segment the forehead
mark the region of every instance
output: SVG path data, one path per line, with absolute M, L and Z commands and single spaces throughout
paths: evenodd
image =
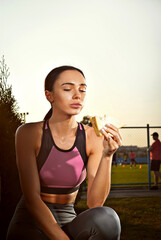
M 59 76 L 56 82 L 57 82 L 58 86 L 59 84 L 62 85 L 64 83 L 69 83 L 67 82 L 71 83 L 78 84 L 86 83 L 86 79 L 84 77 L 79 71 L 75 70 L 67 70 L 63 72 L 62 72 Z

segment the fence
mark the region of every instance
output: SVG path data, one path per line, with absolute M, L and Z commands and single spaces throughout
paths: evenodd
M 150 166 L 150 154 L 147 150 L 150 146 L 154 140 L 152 139 L 151 134 L 154 132 L 158 132 L 159 136 L 161 136 L 161 126 L 149 126 L 149 124 L 146 125 L 148 126 L 128 127 L 123 127 L 120 131 L 123 138 L 123 146 L 121 146 L 117 151 L 116 153 L 117 169 L 114 165 L 112 168 L 112 186 L 131 186 L 136 185 L 134 186 L 144 185 L 151 186 L 152 182 L 151 178 L 153 177 L 153 173 L 151 173 Z M 132 166 L 132 170 L 130 167 L 130 159 L 129 155 L 130 151 L 134 152 L 135 153 L 135 157 L 136 163 L 137 163 L 136 168 Z M 125 156 L 127 156 L 127 161 L 125 160 Z

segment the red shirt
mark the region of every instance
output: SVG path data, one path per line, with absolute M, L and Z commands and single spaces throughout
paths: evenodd
M 132 152 L 130 152 L 130 158 L 133 159 L 135 158 L 135 154 Z
M 152 160 L 161 160 L 161 142 L 158 140 L 157 140 L 150 146 L 152 147 L 152 151 L 150 152 L 150 156 Z

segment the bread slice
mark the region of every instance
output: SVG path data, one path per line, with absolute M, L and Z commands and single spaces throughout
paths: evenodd
M 104 115 L 103 117 L 96 116 L 90 117 L 90 120 L 95 131 L 97 136 L 102 136 L 101 130 L 105 125 L 109 123 L 113 125 L 118 128 L 121 128 L 127 124 L 125 124 L 121 123 L 121 122 L 114 118 L 108 115 Z

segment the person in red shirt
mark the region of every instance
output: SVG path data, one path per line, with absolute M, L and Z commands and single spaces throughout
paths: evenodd
M 133 164 L 136 168 L 135 154 L 135 153 L 131 151 L 129 155 L 130 157 L 130 164 L 131 168 Z
M 152 134 L 154 141 L 153 143 L 148 150 L 150 152 L 151 164 L 151 171 L 154 171 L 154 186 L 151 187 L 151 190 L 157 190 L 158 188 L 158 181 L 160 177 L 161 179 L 161 174 L 159 170 L 160 170 L 161 156 L 161 143 L 159 139 L 159 136 L 157 132 L 155 132 Z

